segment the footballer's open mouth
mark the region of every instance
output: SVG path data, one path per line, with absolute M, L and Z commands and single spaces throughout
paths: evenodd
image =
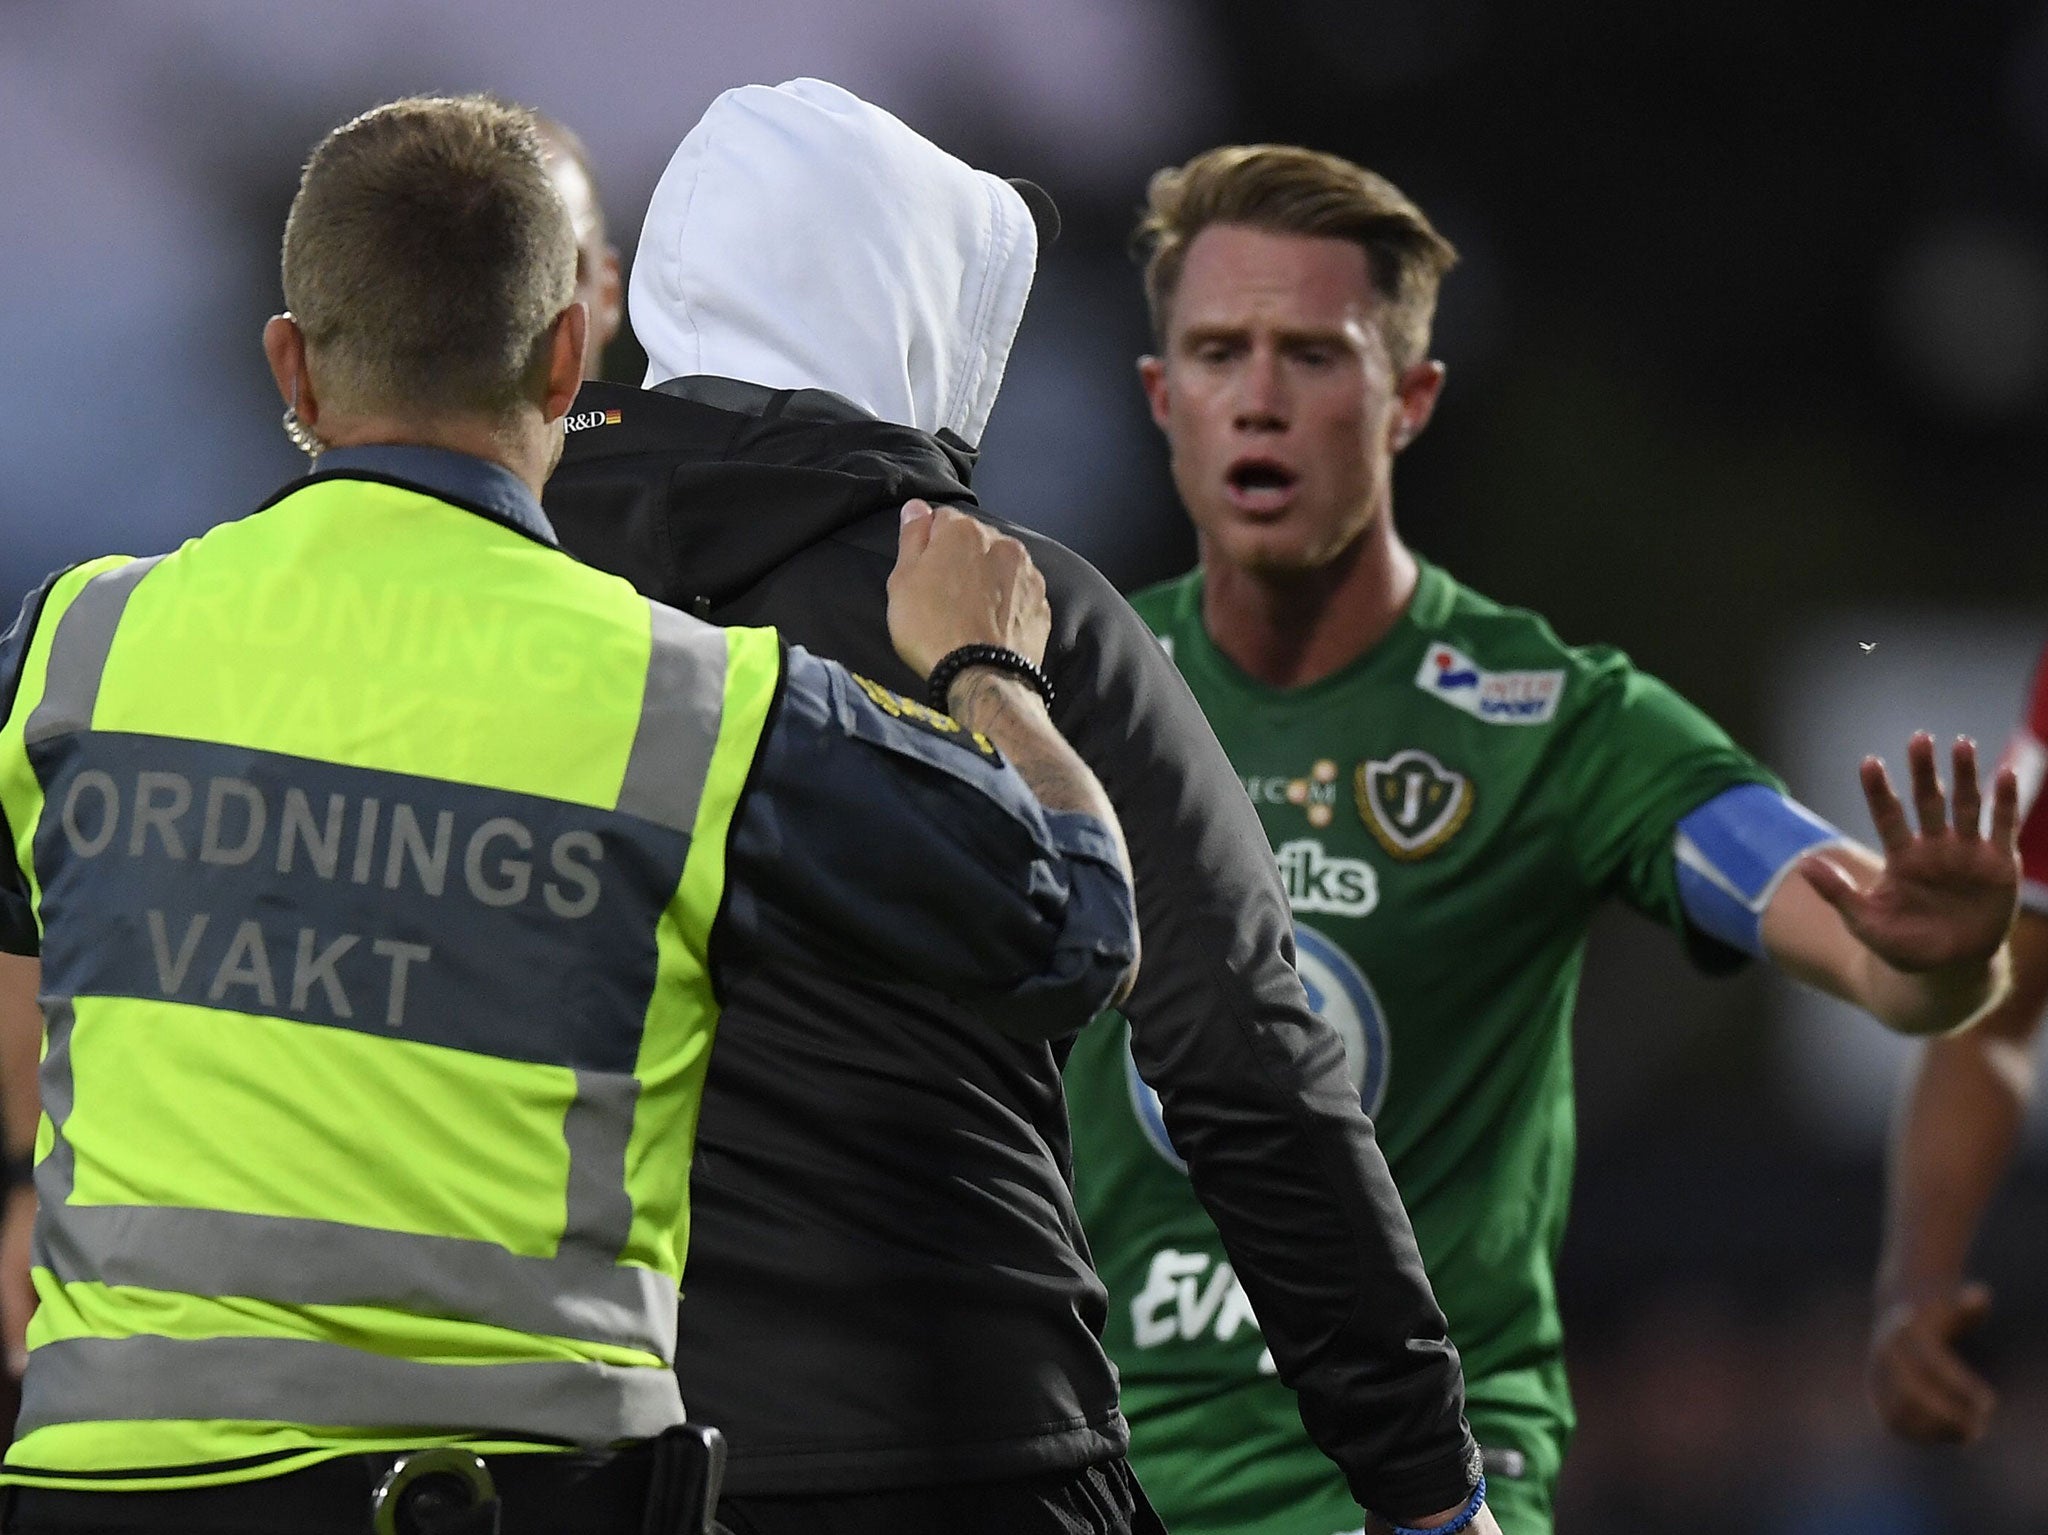
M 1287 465 L 1273 458 L 1248 456 L 1234 461 L 1226 470 L 1225 481 L 1229 499 L 1239 510 L 1254 514 L 1273 514 L 1284 510 L 1292 502 L 1300 476 Z

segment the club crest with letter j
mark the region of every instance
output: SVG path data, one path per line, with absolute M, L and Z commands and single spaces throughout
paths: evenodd
M 1428 752 L 1411 747 L 1383 761 L 1369 760 L 1356 768 L 1354 786 L 1359 812 L 1371 834 L 1391 856 L 1404 861 L 1418 860 L 1440 849 L 1461 829 L 1473 809 L 1474 793 L 1469 777 L 1446 768 Z

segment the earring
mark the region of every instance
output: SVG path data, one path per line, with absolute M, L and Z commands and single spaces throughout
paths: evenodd
M 316 462 L 325 446 L 320 440 L 299 418 L 295 406 L 288 406 L 282 414 L 282 427 L 289 441 L 310 459 Z

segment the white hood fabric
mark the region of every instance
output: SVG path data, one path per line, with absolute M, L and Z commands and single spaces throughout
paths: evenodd
M 995 400 L 1035 271 L 1038 236 L 1024 198 L 1003 179 L 967 166 L 879 108 L 823 80 L 797 79 L 775 87 L 749 85 L 722 94 L 682 142 L 652 196 L 630 281 L 631 326 L 648 353 L 647 386 L 683 375 L 712 374 L 775 388 L 821 388 L 842 395 L 882 419 L 930 432 L 946 429 L 977 445 Z

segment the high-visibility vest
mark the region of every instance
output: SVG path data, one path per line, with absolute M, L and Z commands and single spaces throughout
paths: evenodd
M 57 579 L 38 618 L 0 740 L 0 801 L 42 930 L 43 1060 L 31 1361 L 5 1481 L 140 1488 L 276 1475 L 339 1452 L 445 1443 L 529 1449 L 647 1437 L 684 1418 L 672 1362 L 696 1119 L 717 1013 L 706 948 L 724 888 L 726 835 L 763 730 L 782 664 L 773 630 L 717 629 L 663 607 L 504 524 L 398 484 L 342 476 L 315 480 L 161 558 L 95 560 Z

